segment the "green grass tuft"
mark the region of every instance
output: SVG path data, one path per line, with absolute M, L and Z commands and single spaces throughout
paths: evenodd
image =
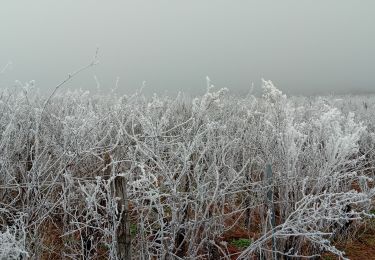
M 231 241 L 231 244 L 237 247 L 238 248 L 245 248 L 250 246 L 252 242 L 251 239 L 243 238 L 239 238 L 241 239 L 236 239 Z
M 131 237 L 132 237 L 134 238 L 137 234 L 138 233 L 137 226 L 136 224 L 131 223 L 130 226 L 130 231 Z

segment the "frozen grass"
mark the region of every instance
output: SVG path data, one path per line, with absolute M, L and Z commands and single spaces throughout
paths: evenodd
M 116 240 L 121 213 L 113 188 L 114 179 L 119 176 L 126 179 L 132 239 L 132 254 L 134 258 L 179 258 L 202 259 L 220 257 L 227 259 L 233 256 L 228 247 L 227 233 L 242 228 L 252 240 L 237 256 L 240 260 L 262 255 L 270 258 L 273 250 L 277 255 L 312 256 L 328 251 L 344 258 L 344 254 L 331 245 L 331 241 L 343 236 L 350 236 L 350 228 L 369 212 L 373 195 L 375 128 L 375 97 L 324 97 L 304 98 L 286 97 L 269 81 L 263 81 L 263 97 L 248 96 L 240 98 L 229 95 L 227 90 L 213 91 L 209 82 L 206 94 L 192 100 L 181 94 L 174 98 L 154 96 L 146 99 L 140 92 L 131 96 L 95 95 L 80 91 L 69 91 L 46 98 L 41 97 L 31 86 L 25 86 L 20 90 L 5 89 L 0 94 L 0 257 L 27 255 L 33 259 L 48 257 L 116 259 L 118 249 Z M 273 194 L 272 202 L 276 216 L 276 225 L 271 227 L 266 194 L 272 189 Z M 273 175 L 270 186 L 263 176 L 266 164 L 271 164 Z M 276 250 L 272 249 L 272 240 L 276 242 Z

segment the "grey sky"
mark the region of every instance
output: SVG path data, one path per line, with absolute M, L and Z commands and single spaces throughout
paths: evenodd
M 131 93 L 141 85 L 144 79 L 147 83 L 146 91 L 172 94 L 179 90 L 193 94 L 202 93 L 205 87 L 205 75 L 209 76 L 218 87 L 227 87 L 234 92 L 246 92 L 252 82 L 259 87 L 261 77 L 272 80 L 280 89 L 289 94 L 312 93 L 318 92 L 375 91 L 375 1 L 371 0 L 293 0 L 274 1 L 216 0 L 135 0 L 109 1 L 100 0 L 35 0 L 31 1 L 11 0 L 2 0 L 0 6 L 0 68 L 9 61 L 13 62 L 12 68 L 0 76 L 0 87 L 12 85 L 15 79 L 23 81 L 35 80 L 38 87 L 45 91 L 52 91 L 55 85 L 69 73 L 89 62 L 94 54 L 96 47 L 100 46 L 100 64 L 75 78 L 68 86 L 94 90 L 96 85 L 92 75 L 97 75 L 103 89 L 114 87 L 117 76 L 120 76 L 119 93 Z

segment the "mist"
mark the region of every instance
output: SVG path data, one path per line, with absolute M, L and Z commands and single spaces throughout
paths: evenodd
M 375 73 L 375 28 L 375 1 L 291 1 L 227 1 L 213 0 L 169 1 L 165 0 L 147 1 L 112 1 L 74 0 L 54 1 L 41 0 L 27 1 L 14 1 L 3 0 L 0 9 L 0 70 L 9 62 L 13 63 L 0 75 L 0 88 L 13 86 L 16 79 L 24 83 L 33 79 L 42 92 L 51 93 L 56 85 L 70 73 L 91 62 L 98 47 L 100 64 L 79 74 L 63 88 L 81 88 L 85 90 L 95 91 L 99 81 L 101 91 L 107 91 L 115 87 L 118 78 L 118 93 L 132 93 L 146 81 L 145 93 L 173 94 L 179 91 L 194 95 L 205 92 L 205 79 L 208 75 L 216 87 L 228 87 L 232 93 L 246 93 L 253 82 L 256 89 L 260 86 L 261 78 L 272 80 L 277 87 L 289 95 L 310 94 L 347 93 L 359 94 L 375 91 Z

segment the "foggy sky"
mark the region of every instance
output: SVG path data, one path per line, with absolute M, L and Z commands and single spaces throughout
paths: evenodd
M 205 77 L 209 76 L 217 87 L 228 87 L 233 93 L 246 93 L 252 82 L 259 88 L 261 78 L 270 79 L 284 92 L 291 94 L 331 93 L 375 91 L 375 1 L 371 0 L 293 0 L 274 1 L 216 0 L 121 0 L 59 0 L 35 0 L 31 1 L 11 0 L 0 0 L 0 70 L 9 60 L 14 64 L 0 76 L 0 87 L 13 86 L 15 80 L 26 81 L 35 80 L 37 86 L 48 94 L 69 73 L 89 63 L 98 47 L 100 64 L 79 75 L 65 87 L 96 90 L 94 75 L 98 78 L 102 89 L 106 90 L 115 86 L 116 78 L 120 77 L 118 93 L 131 93 L 142 85 L 143 80 L 148 83 L 144 91 L 173 94 L 180 90 L 192 94 L 204 93 L 205 88 Z

